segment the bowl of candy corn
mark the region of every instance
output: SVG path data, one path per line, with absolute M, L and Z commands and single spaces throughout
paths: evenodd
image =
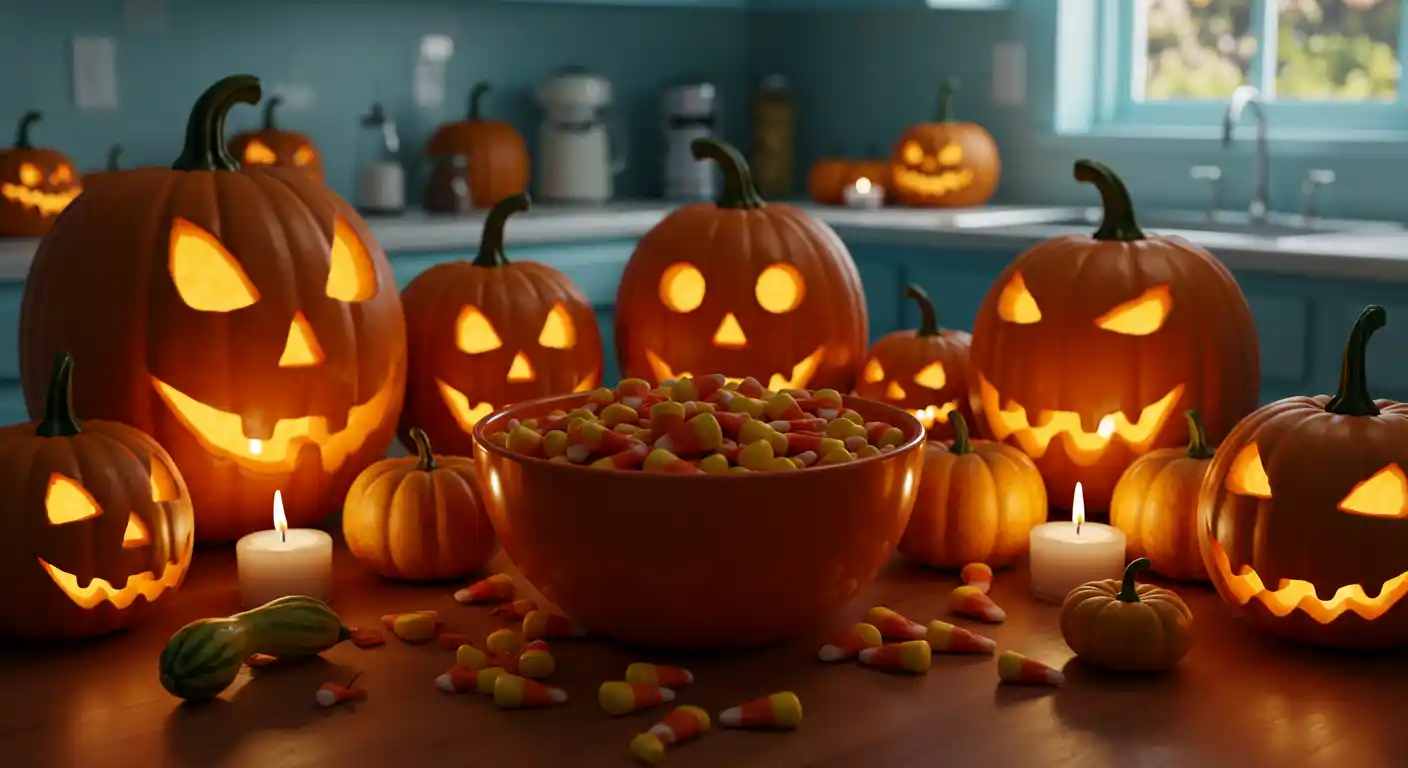
M 529 401 L 497 412 L 475 425 L 475 459 L 482 479 L 487 510 L 504 549 L 529 581 L 587 631 L 653 647 L 717 649 L 762 645 L 804 632 L 849 601 L 890 557 L 908 521 L 921 468 L 924 429 L 911 413 L 879 402 L 823 390 L 768 390 L 755 380 L 729 381 L 722 376 L 707 376 L 659 385 L 628 379 L 614 387 Z

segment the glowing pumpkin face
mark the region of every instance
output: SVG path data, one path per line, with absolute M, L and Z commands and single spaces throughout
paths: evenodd
M 231 137 L 229 147 L 235 159 L 247 166 L 276 166 L 303 170 L 319 181 L 323 181 L 323 167 L 320 152 L 307 135 L 297 132 L 278 129 L 275 119 L 275 111 L 283 102 L 282 97 L 274 96 L 266 100 L 263 112 L 263 124 L 259 130 L 239 133 Z
M 976 124 L 956 122 L 952 119 L 952 99 L 957 84 L 951 79 L 943 87 L 940 98 L 940 118 L 938 122 L 920 124 L 909 128 L 895 145 L 890 160 L 890 185 L 897 200 L 907 205 L 941 207 L 982 205 L 993 195 L 1000 175 L 1000 157 L 995 141 L 985 129 Z
M 1370 398 L 1365 380 L 1365 347 L 1372 332 L 1384 324 L 1385 311 L 1372 305 L 1362 314 L 1350 337 L 1340 391 L 1336 396 L 1292 397 L 1264 406 L 1242 421 L 1219 449 L 1199 497 L 1199 529 L 1204 563 L 1221 596 L 1258 626 L 1297 641 L 1343 647 L 1408 645 L 1408 605 L 1399 605 L 1408 594 L 1408 468 L 1408 405 Z
M 32 126 L 41 119 L 41 113 L 32 111 L 22 117 L 14 147 L 0 150 L 0 237 L 38 237 L 47 232 L 52 222 L 82 191 L 79 175 L 67 157 L 55 150 L 33 147 L 29 136 Z
M 970 401 L 988 435 L 1019 447 L 1038 463 L 1054 505 L 1070 504 L 1076 482 L 1083 482 L 1086 504 L 1093 509 L 1107 509 L 1117 480 L 1133 459 L 1153 449 L 1185 444 L 1188 436 L 1182 410 L 1199 409 L 1213 443 L 1256 405 L 1260 384 L 1258 346 L 1249 308 L 1230 272 L 1208 252 L 1178 237 L 1145 236 L 1133 222 L 1128 194 L 1114 173 L 1094 162 L 1079 161 L 1076 175 L 1099 186 L 1106 205 L 1106 222 L 1093 237 L 1069 236 L 1047 240 L 1015 258 L 989 291 L 977 317 L 973 337 Z

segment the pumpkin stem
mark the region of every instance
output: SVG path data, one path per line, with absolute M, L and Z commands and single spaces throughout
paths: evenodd
M 470 121 L 477 121 L 481 120 L 481 105 L 484 95 L 491 90 L 490 84 L 486 81 L 481 81 L 474 84 L 470 90 L 469 97 L 467 119 Z
M 229 111 L 236 103 L 257 104 L 263 94 L 259 79 L 251 75 L 233 75 L 222 79 L 206 90 L 195 103 L 189 116 L 182 153 L 172 165 L 173 170 L 190 171 L 240 171 L 240 164 L 230 156 L 225 144 L 223 128 Z
M 82 428 L 74 413 L 72 402 L 72 375 L 74 360 L 69 351 L 61 351 L 56 354 L 47 388 L 44 417 L 36 429 L 36 435 L 43 437 L 69 437 L 82 433 Z
M 1206 428 L 1200 413 L 1195 409 L 1187 409 L 1185 413 L 1189 429 L 1189 442 L 1187 454 L 1192 459 L 1209 459 L 1213 457 L 1214 452 L 1207 440 Z
M 282 96 L 274 95 L 267 100 L 262 111 L 262 131 L 278 131 L 275 119 L 275 110 L 285 102 Z
M 1386 312 L 1383 307 L 1370 304 L 1364 309 L 1353 326 L 1344 354 L 1338 393 L 1324 406 L 1327 413 L 1352 416 L 1374 416 L 1380 412 L 1368 390 L 1366 355 L 1368 343 L 1373 333 L 1386 324 Z
M 917 284 L 908 284 L 905 290 L 905 296 L 917 302 L 921 315 L 920 327 L 915 332 L 916 337 L 931 337 L 941 335 L 941 330 L 937 321 L 936 312 L 931 299 L 926 290 Z
M 938 121 L 942 123 L 948 123 L 953 121 L 953 102 L 955 94 L 959 86 L 959 80 L 955 76 L 946 79 L 940 89 Z
M 427 434 L 421 429 L 417 427 L 410 429 L 409 434 L 416 446 L 418 459 L 416 466 L 417 471 L 427 472 L 434 471 L 438 466 L 434 458 L 430 441 Z
M 1151 563 L 1148 558 L 1142 557 L 1129 563 L 1124 571 L 1120 591 L 1118 595 L 1118 601 L 1125 603 L 1134 603 L 1141 602 L 1137 592 L 1136 574 L 1150 567 Z
M 504 198 L 492 207 L 486 218 L 477 257 L 473 260 L 472 265 L 483 267 L 502 267 L 509 263 L 504 253 L 504 230 L 507 219 L 514 213 L 529 211 L 532 203 L 527 193 L 517 193 Z
M 950 448 L 950 452 L 956 455 L 965 455 L 971 453 L 973 449 L 968 426 L 962 414 L 955 411 L 950 416 L 955 435 L 954 439 Z
M 697 139 L 691 142 L 691 153 L 696 161 L 708 159 L 718 164 L 723 175 L 723 189 L 716 203 L 717 207 L 724 209 L 752 209 L 764 207 L 766 204 L 755 187 L 750 169 L 746 161 L 736 148 L 724 141 L 715 139 Z
M 1137 224 L 1134 216 L 1132 200 L 1124 183 L 1112 170 L 1103 164 L 1092 160 L 1083 159 L 1075 161 L 1074 178 L 1078 181 L 1095 185 L 1100 195 L 1104 212 L 1104 217 L 1100 228 L 1092 237 L 1097 240 L 1112 241 L 1135 241 L 1145 239 L 1145 235 Z
M 15 140 L 13 146 L 14 149 L 29 149 L 33 148 L 30 135 L 33 124 L 41 121 L 43 116 L 41 112 L 36 110 L 31 110 L 24 113 L 19 122 Z
M 120 158 L 124 150 L 123 144 L 117 143 L 111 146 L 107 154 L 106 171 L 111 172 L 115 172 L 120 170 Z

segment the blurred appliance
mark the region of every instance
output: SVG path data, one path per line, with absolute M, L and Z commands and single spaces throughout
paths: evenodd
M 626 157 L 623 132 L 608 127 L 607 108 L 612 102 L 612 86 L 606 79 L 581 68 L 574 67 L 559 71 L 538 86 L 535 99 L 546 113 L 540 128 L 535 195 L 540 199 L 578 203 L 605 203 L 613 197 L 614 177 L 625 169 Z
M 714 84 L 701 81 L 681 84 L 667 88 L 663 95 L 665 146 L 663 190 L 666 199 L 693 201 L 714 199 L 719 185 L 719 171 L 716 163 L 695 161 L 690 146 L 695 139 L 714 138 L 718 129 L 718 94 Z
M 398 155 L 400 147 L 399 136 L 394 120 L 387 115 L 382 104 L 377 102 L 372 104 L 370 112 L 362 118 L 362 126 L 373 130 L 367 135 L 376 137 L 360 152 L 363 156 L 363 166 L 359 174 L 356 199 L 358 209 L 367 214 L 399 214 L 405 210 L 405 172 Z

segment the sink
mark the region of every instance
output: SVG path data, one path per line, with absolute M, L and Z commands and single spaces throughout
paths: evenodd
M 1328 234 L 1381 234 L 1405 231 L 1403 225 L 1395 222 L 1312 218 L 1291 214 L 1269 214 L 1265 222 L 1253 222 L 1245 212 L 1213 211 L 1154 210 L 1137 214 L 1138 223 L 1146 232 L 1177 235 L 1193 240 L 1207 239 L 1206 235 L 1226 235 L 1263 239 L 1276 239 Z M 1058 225 L 1098 227 L 1103 215 L 1102 209 L 1093 206 L 1080 216 L 1054 223 Z

